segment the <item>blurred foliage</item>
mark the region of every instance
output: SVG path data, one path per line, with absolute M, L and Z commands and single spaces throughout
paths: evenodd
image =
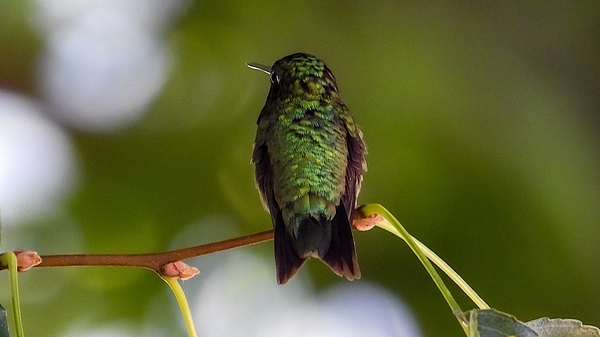
M 598 134 L 600 99 L 600 2 L 594 0 L 573 2 L 515 1 L 492 3 L 378 1 L 364 2 L 321 1 L 285 2 L 256 0 L 251 2 L 195 1 L 163 37 L 173 52 L 174 61 L 168 83 L 143 120 L 127 130 L 103 135 L 72 131 L 82 172 L 80 189 L 65 204 L 62 214 L 6 230 L 3 245 L 38 250 L 41 254 L 87 252 L 151 252 L 263 230 L 271 226 L 253 185 L 250 159 L 256 119 L 268 92 L 268 78 L 244 67 L 248 60 L 267 64 L 296 51 L 310 52 L 324 59 L 336 75 L 343 96 L 363 130 L 369 149 L 368 166 L 359 202 L 377 202 L 387 207 L 413 235 L 433 249 L 467 280 L 490 305 L 526 320 L 544 316 L 577 318 L 587 324 L 600 325 L 600 253 L 600 139 Z M 21 276 L 25 331 L 33 336 L 57 334 L 72 322 L 152 318 L 151 323 L 181 330 L 176 310 L 172 317 L 153 316 L 165 302 L 176 308 L 161 280 L 145 271 L 117 269 L 64 268 L 52 270 L 33 270 Z M 460 328 L 423 268 L 408 249 L 390 235 L 376 230 L 355 235 L 364 280 L 382 284 L 403 298 L 415 312 L 426 336 L 461 336 Z M 32 2 L 7 0 L 0 3 L 0 88 L 36 95 L 36 59 L 45 46 L 30 28 Z M 311 273 L 318 287 L 341 281 L 319 263 L 311 263 L 300 273 Z M 271 260 L 271 246 L 256 248 Z M 462 298 L 461 306 L 466 309 L 473 306 Z M 203 266 L 201 258 L 192 263 L 202 270 Z M 8 303 L 3 291 L 0 302 Z

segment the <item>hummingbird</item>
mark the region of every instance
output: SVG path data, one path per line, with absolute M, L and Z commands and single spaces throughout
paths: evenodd
M 250 68 L 266 72 L 270 77 L 270 89 L 264 106 L 259 114 L 252 158 L 252 162 L 255 166 L 255 180 L 264 207 L 270 214 L 274 230 L 274 251 L 278 284 L 285 284 L 297 271 L 310 256 L 320 259 L 336 274 L 350 280 L 359 279 L 361 275 L 357 260 L 351 224 L 366 165 L 364 157 L 367 151 L 360 131 L 341 97 L 335 77 L 323 61 L 310 54 L 296 53 L 282 58 L 274 63 L 271 67 L 255 63 L 246 63 Z

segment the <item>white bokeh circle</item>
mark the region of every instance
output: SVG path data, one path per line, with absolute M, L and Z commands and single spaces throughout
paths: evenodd
M 74 0 L 46 1 L 38 0 L 34 24 L 44 39 L 46 48 L 40 59 L 40 85 L 43 94 L 53 108 L 49 111 L 65 124 L 86 131 L 111 131 L 129 126 L 141 117 L 162 89 L 169 75 L 170 59 L 168 48 L 163 39 L 163 30 L 174 15 L 184 7 L 184 1 L 91 1 L 84 4 Z
M 417 323 L 409 310 L 392 294 L 378 287 L 363 281 L 356 281 L 351 284 L 343 283 L 317 295 L 305 285 L 304 281 L 299 274 L 286 285 L 277 285 L 273 266 L 248 253 L 230 252 L 213 270 L 205 271 L 197 294 L 195 306 L 192 310 L 200 335 L 208 337 L 224 336 L 265 337 L 269 336 L 312 337 L 350 336 L 359 337 L 417 337 L 421 335 Z
M 125 127 L 142 116 L 145 109 L 162 88 L 167 76 L 168 60 L 166 49 L 153 34 L 143 29 L 122 15 L 101 12 L 91 14 L 79 19 L 76 24 L 61 28 L 49 34 L 47 52 L 42 61 L 41 83 L 44 95 L 53 104 L 52 112 L 63 122 L 71 126 L 85 130 L 102 131 Z
M 4 226 L 9 226 L 53 211 L 62 198 L 74 185 L 76 172 L 75 157 L 70 139 L 64 131 L 41 113 L 39 105 L 25 97 L 12 93 L 0 91 L 0 215 Z

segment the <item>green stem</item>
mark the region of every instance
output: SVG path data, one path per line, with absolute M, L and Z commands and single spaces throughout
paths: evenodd
M 418 240 L 411 236 L 411 237 L 419 247 L 426 256 L 436 265 L 449 277 L 454 281 L 457 286 L 481 309 L 490 309 L 489 305 L 470 287 L 462 277 L 458 274 L 444 261 L 436 254 L 432 251 L 426 246 Z
M 427 271 L 440 291 L 458 320 L 466 335 L 469 336 L 469 329 L 466 324 L 467 320 L 464 316 L 463 312 L 455 300 L 439 275 L 427 257 L 413 238 L 393 215 L 389 211 L 379 204 L 367 204 L 360 207 L 359 210 L 365 217 L 369 217 L 378 214 L 388 221 L 386 222 L 381 222 L 376 225 L 398 236 L 404 240 L 415 254 Z
M 183 317 L 189 337 L 198 337 L 195 327 L 194 323 L 187 299 L 183 290 L 177 278 L 162 276 L 160 277 L 167 283 L 174 295 L 177 301 Z
M 17 261 L 16 255 L 12 252 L 7 252 L 0 255 L 0 264 L 8 267 L 9 273 L 9 281 L 11 293 L 11 298 L 14 321 L 17 337 L 24 337 L 24 333 L 23 328 L 21 314 L 18 284 Z

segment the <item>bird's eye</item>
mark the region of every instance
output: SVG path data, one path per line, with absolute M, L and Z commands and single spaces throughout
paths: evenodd
M 278 76 L 274 71 L 272 73 L 271 71 L 270 79 L 273 84 L 278 84 L 280 80 L 279 74 Z

